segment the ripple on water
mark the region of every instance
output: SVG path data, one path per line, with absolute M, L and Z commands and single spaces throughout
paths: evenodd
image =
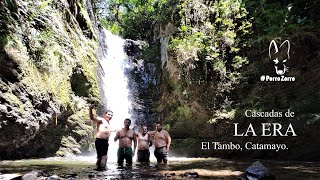
M 0 172 L 2 175 L 7 174 L 23 174 L 34 170 L 38 170 L 46 172 L 50 175 L 55 174 L 64 177 L 74 176 L 78 179 L 88 179 L 92 178 L 101 179 L 165 179 L 168 177 L 175 179 L 181 179 L 186 172 L 196 172 L 200 175 L 200 179 L 234 179 L 256 160 L 230 160 L 215 158 L 186 158 L 170 157 L 168 165 L 161 164 L 159 165 L 153 160 L 149 163 L 145 164 L 135 163 L 131 166 L 119 166 L 114 162 L 108 162 L 106 170 L 101 172 L 95 171 L 95 166 L 96 156 L 78 156 L 80 157 L 61 158 L 57 157 L 51 158 L 11 161 L 0 161 Z M 272 173 L 275 174 L 277 179 L 304 179 L 304 177 L 308 177 L 308 179 L 320 179 L 320 163 L 308 162 L 296 162 L 261 160 L 262 164 L 269 168 Z

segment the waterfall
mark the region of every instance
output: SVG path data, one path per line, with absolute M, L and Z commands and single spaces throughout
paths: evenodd
M 106 107 L 103 108 L 113 110 L 114 115 L 110 123 L 111 127 L 115 130 L 119 130 L 124 126 L 123 123 L 125 118 L 129 118 L 132 120 L 131 127 L 134 123 L 134 119 L 132 119 L 132 106 L 130 98 L 129 80 L 126 72 L 128 72 L 133 68 L 124 50 L 124 46 L 125 40 L 118 36 L 112 34 L 110 31 L 100 28 L 100 33 L 102 50 L 101 50 L 99 59 L 101 67 L 101 83 L 103 95 L 103 102 Z M 115 132 L 112 132 L 109 141 L 109 150 L 108 154 L 109 160 L 115 162 L 117 157 L 118 141 L 114 143 Z

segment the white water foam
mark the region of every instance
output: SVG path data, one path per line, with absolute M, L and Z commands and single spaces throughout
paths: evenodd
M 125 40 L 118 36 L 114 35 L 108 30 L 103 30 L 104 35 L 105 33 L 104 43 L 107 47 L 106 53 L 100 58 L 100 62 L 104 76 L 102 76 L 102 87 L 104 95 L 106 102 L 103 102 L 106 104 L 107 108 L 113 111 L 114 115 L 110 122 L 111 126 L 114 130 L 120 130 L 124 125 L 124 119 L 129 118 L 132 120 L 132 125 L 134 124 L 134 120 L 131 119 L 132 104 L 130 98 L 130 91 L 128 87 L 128 78 L 125 73 L 125 71 L 132 68 L 126 55 L 124 51 L 124 46 Z M 109 142 L 108 162 L 116 162 L 117 156 L 118 142 L 114 142 L 115 132 L 113 132 L 110 137 Z

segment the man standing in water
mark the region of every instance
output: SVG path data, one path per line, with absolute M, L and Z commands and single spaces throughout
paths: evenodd
M 162 124 L 161 122 L 157 122 L 156 125 L 156 131 L 149 132 L 150 135 L 154 135 L 155 139 L 155 149 L 154 154 L 156 158 L 158 163 L 160 163 L 163 161 L 166 165 L 168 161 L 168 155 L 171 143 L 171 138 L 168 132 L 167 131 L 162 129 Z
M 118 165 L 123 165 L 124 159 L 125 159 L 127 164 L 130 165 L 132 164 L 132 157 L 134 156 L 137 144 L 136 136 L 134 130 L 130 129 L 131 121 L 131 120 L 127 118 L 127 119 L 124 120 L 124 128 L 118 131 L 114 139 L 115 143 L 119 138 L 119 148 L 117 153 L 118 159 Z M 134 143 L 134 148 L 132 151 L 132 140 Z
M 136 134 L 138 142 L 137 160 L 139 162 L 150 162 L 149 157 L 150 159 L 150 154 L 149 147 L 152 146 L 152 142 L 151 135 L 150 136 L 147 130 L 147 126 L 146 125 L 142 125 L 142 133 L 136 132 Z
M 93 115 L 92 109 L 96 106 L 94 105 L 90 105 L 89 110 L 89 115 L 91 120 L 95 122 L 96 122 L 97 132 L 96 136 L 95 145 L 97 153 L 97 160 L 96 164 L 97 166 L 97 170 L 104 170 L 106 165 L 108 156 L 107 156 L 109 144 L 108 141 L 111 133 L 111 129 L 109 121 L 112 119 L 113 113 L 111 110 L 107 110 L 104 115 L 104 118 Z

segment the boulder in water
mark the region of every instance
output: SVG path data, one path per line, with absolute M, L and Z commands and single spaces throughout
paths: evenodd
M 53 175 L 49 177 L 45 180 L 60 180 L 61 178 L 57 175 Z
M 263 166 L 261 162 L 257 161 L 247 168 L 246 172 L 239 177 L 238 180 L 275 180 L 275 176 L 269 173 L 269 170 L 264 166 Z
M 163 175 L 167 178 L 177 175 L 174 173 L 166 173 Z
M 34 170 L 30 172 L 25 174 L 25 175 L 22 176 L 22 180 L 36 180 L 37 178 L 42 176 L 43 172 L 41 171 Z
M 196 172 L 185 172 L 184 175 L 185 176 L 189 178 L 198 178 L 199 176 L 200 175 Z

